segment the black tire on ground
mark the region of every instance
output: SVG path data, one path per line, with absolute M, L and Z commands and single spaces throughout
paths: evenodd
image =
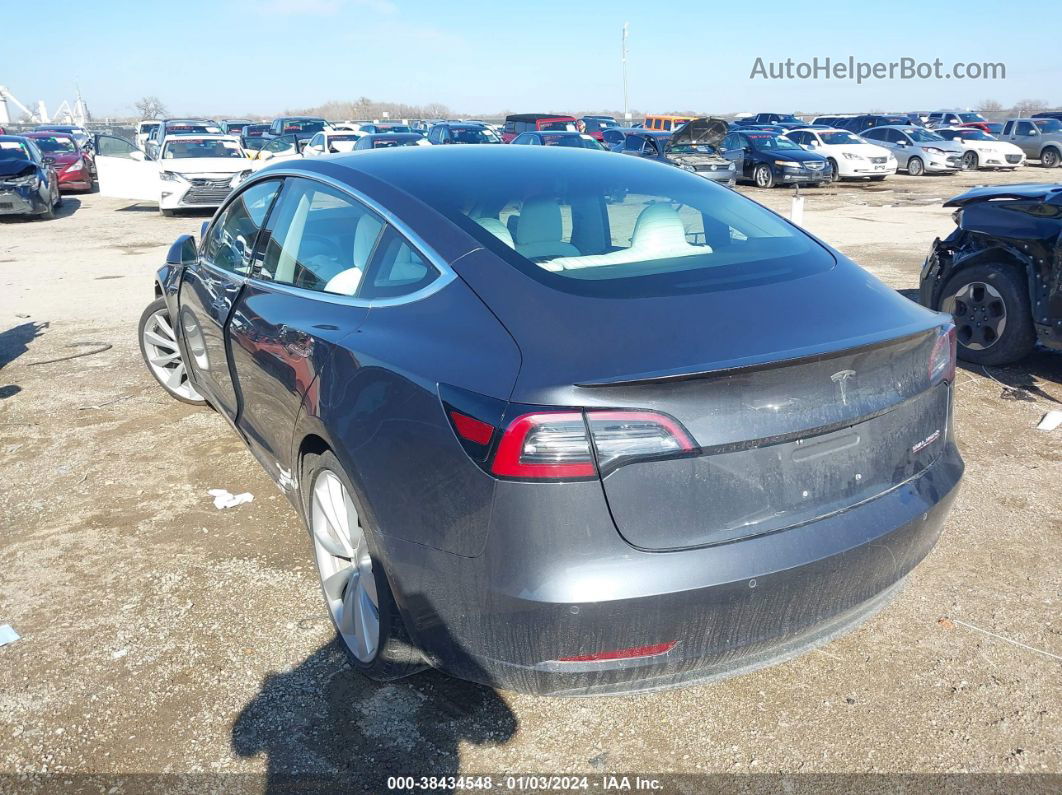
M 962 163 L 963 169 L 972 171 L 978 169 L 979 165 L 979 158 L 976 152 L 972 151 L 968 151 L 963 154 Z
M 1030 353 L 1035 347 L 1036 335 L 1032 320 L 1030 299 L 1025 278 L 1017 267 L 1004 264 L 983 263 L 963 269 L 948 280 L 941 291 L 939 308 L 942 312 L 947 298 L 960 293 L 969 285 L 983 284 L 991 286 L 999 294 L 1005 314 L 1005 326 L 993 343 L 982 349 L 969 348 L 964 342 L 976 340 L 979 329 L 976 325 L 977 318 L 965 312 L 955 314 L 957 338 L 957 354 L 960 359 L 982 365 L 1002 365 L 1016 362 Z M 983 300 L 992 300 L 990 295 Z
M 879 182 L 884 180 L 887 175 L 873 175 L 868 178 L 872 181 Z
M 1041 165 L 1046 168 L 1054 168 L 1062 164 L 1062 157 L 1059 150 L 1053 147 L 1046 147 L 1041 154 Z
M 357 508 L 361 524 L 368 540 L 379 605 L 380 637 L 376 656 L 368 663 L 359 660 L 342 639 L 336 626 L 339 641 L 353 669 L 376 681 L 390 681 L 410 676 L 428 667 L 422 654 L 411 641 L 400 614 L 382 565 L 376 555 L 372 529 L 365 525 L 366 512 L 360 506 L 350 480 L 339 461 L 329 449 L 319 454 L 309 453 L 301 461 L 301 476 L 299 480 L 300 503 L 313 554 L 313 534 L 310 502 L 317 476 L 327 470 L 335 474 L 341 481 Z
M 160 215 L 164 217 L 174 217 L 176 211 L 172 209 L 161 208 L 160 206 Z
M 917 157 L 911 157 L 908 162 L 907 169 L 910 176 L 920 176 L 925 173 L 924 164 L 921 158 Z
M 757 187 L 766 188 L 773 188 L 775 184 L 773 170 L 768 166 L 764 164 L 758 164 L 753 171 L 753 179 Z
M 829 181 L 834 182 L 839 182 L 841 178 L 839 174 L 839 168 L 837 162 L 833 158 L 829 158 L 828 163 L 831 170 L 830 179 Z
M 139 320 L 137 333 L 141 355 L 149 372 L 168 394 L 174 399 L 187 404 L 199 406 L 208 405 L 205 400 L 193 400 L 175 393 L 160 380 L 148 363 L 148 354 L 144 346 L 144 329 L 151 316 L 161 309 L 166 309 L 166 304 L 163 298 L 158 298 L 150 303 L 143 312 Z M 169 324 L 173 326 L 172 317 Z

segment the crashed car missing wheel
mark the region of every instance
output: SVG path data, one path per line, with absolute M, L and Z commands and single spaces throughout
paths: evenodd
M 819 240 L 747 198 L 687 171 L 646 159 L 561 147 L 407 147 L 277 163 L 254 174 L 228 197 L 198 243 L 186 235 L 174 244 L 140 324 L 140 344 L 151 373 L 179 400 L 209 404 L 226 417 L 305 521 L 327 608 L 354 669 L 376 679 L 393 679 L 431 665 L 462 678 L 516 690 L 574 695 L 644 690 L 718 678 L 786 659 L 851 629 L 882 608 L 935 544 L 963 473 L 951 422 L 954 340 L 951 318 L 908 301 Z
M 953 216 L 957 226 L 947 238 L 935 240 L 921 272 L 919 303 L 953 315 L 956 326 L 958 357 L 977 364 L 998 365 L 1014 363 L 1030 353 L 1038 342 L 1053 350 L 1062 350 L 1062 186 L 1055 184 L 1021 184 L 977 188 L 948 200 L 943 206 L 957 208 Z

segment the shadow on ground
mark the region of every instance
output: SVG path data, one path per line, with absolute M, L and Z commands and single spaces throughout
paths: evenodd
M 266 789 L 270 792 L 327 790 L 387 792 L 389 776 L 450 776 L 459 774 L 459 749 L 462 743 L 502 745 L 515 734 L 518 723 L 512 711 L 493 688 L 454 679 L 432 670 L 392 683 L 375 683 L 352 669 L 338 639 L 319 649 L 293 670 L 268 675 L 259 692 L 243 710 L 232 727 L 232 745 L 240 757 L 267 756 Z
M 47 327 L 49 323 L 27 322 L 12 327 L 0 333 L 0 368 L 9 364 L 27 351 L 30 342 L 42 334 Z

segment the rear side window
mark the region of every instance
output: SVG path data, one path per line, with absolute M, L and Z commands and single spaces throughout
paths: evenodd
M 385 224 L 377 215 L 351 197 L 326 185 L 305 179 L 288 179 L 270 217 L 267 238 L 258 275 L 262 279 L 315 291 L 351 296 L 356 294 Z
M 246 275 L 252 271 L 252 254 L 259 231 L 275 196 L 281 185 L 281 180 L 271 180 L 258 183 L 245 190 L 230 202 L 209 231 L 204 242 L 203 254 L 205 261 L 217 268 L 230 272 Z
M 381 238 L 367 276 L 358 294 L 359 298 L 370 299 L 393 298 L 408 295 L 426 287 L 438 277 L 438 271 L 431 265 L 398 233 L 392 227 L 387 227 Z

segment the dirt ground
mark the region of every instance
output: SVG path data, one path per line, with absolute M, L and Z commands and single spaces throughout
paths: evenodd
M 1045 411 L 1062 407 L 1062 356 L 1039 352 L 1020 367 L 960 370 L 956 422 L 967 469 L 963 490 L 938 546 L 913 574 L 898 600 L 862 628 L 814 652 L 773 668 L 714 684 L 630 697 L 564 700 L 499 692 L 428 672 L 402 682 L 378 686 L 351 672 L 334 644 L 304 532 L 293 510 L 219 416 L 169 400 L 141 364 L 134 332 L 139 313 L 152 296 L 151 275 L 178 233 L 197 233 L 204 216 L 161 218 L 155 209 L 91 195 L 71 196 L 54 222 L 0 222 L 0 624 L 11 623 L 22 639 L 0 649 L 0 774 L 102 774 L 202 774 L 220 786 L 256 790 L 290 775 L 335 776 L 353 788 L 383 790 L 382 774 L 612 773 L 1062 773 L 1062 433 L 1034 429 Z M 976 184 L 1057 180 L 1062 174 L 1032 166 L 1014 175 L 985 173 L 916 178 L 899 175 L 879 185 L 854 184 L 806 190 L 805 225 L 909 297 L 930 242 L 953 226 L 941 200 Z M 223 511 L 213 508 L 208 488 L 253 493 L 254 503 Z M 760 202 L 786 212 L 792 192 L 741 189 Z M 98 343 L 112 347 L 95 355 L 43 364 Z M 1028 787 L 1031 781 L 1005 778 L 1003 788 Z

